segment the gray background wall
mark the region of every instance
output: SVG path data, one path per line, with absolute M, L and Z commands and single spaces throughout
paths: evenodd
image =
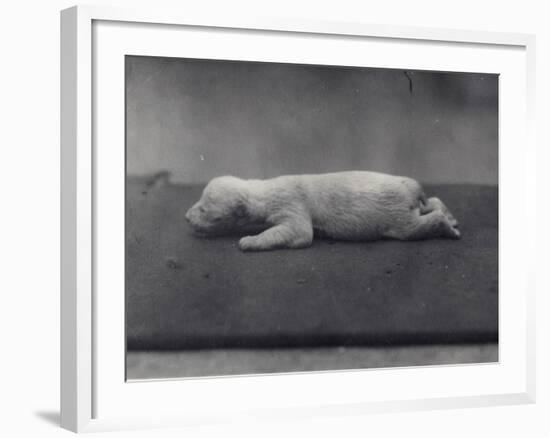
M 287 173 L 311 173 L 358 169 L 372 170 L 411 176 L 423 182 L 498 184 L 498 77 L 494 75 L 410 71 L 298 65 L 128 56 L 126 62 L 127 138 L 127 175 L 143 175 L 165 170 L 172 172 L 174 181 L 198 184 L 225 173 L 243 177 L 265 178 Z

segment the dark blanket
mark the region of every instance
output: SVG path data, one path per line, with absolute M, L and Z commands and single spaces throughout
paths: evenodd
M 126 255 L 126 324 L 128 349 L 175 349 L 297 347 L 339 345 L 386 345 L 440 343 L 493 342 L 498 340 L 498 191 L 496 187 L 465 185 L 425 186 L 427 196 L 439 196 L 458 219 L 463 237 L 459 240 L 436 240 L 413 242 L 385 241 L 370 243 L 355 243 L 316 239 L 311 248 L 257 253 L 241 253 L 237 236 L 207 239 L 192 236 L 184 218 L 185 211 L 200 197 L 202 188 L 168 184 L 148 184 L 146 179 L 134 178 L 127 182 Z

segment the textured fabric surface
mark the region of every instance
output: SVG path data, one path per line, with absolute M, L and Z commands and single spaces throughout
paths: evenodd
M 355 243 L 316 239 L 310 249 L 255 253 L 241 253 L 238 248 L 238 236 L 205 239 L 193 236 L 184 219 L 185 212 L 200 196 L 202 188 L 150 182 L 146 179 L 130 178 L 127 183 L 126 252 L 126 322 L 127 346 L 130 350 L 232 348 L 429 344 L 476 342 L 494 342 L 498 340 L 498 191 L 497 187 L 466 185 L 425 186 L 426 195 L 440 197 L 458 219 L 463 236 L 461 240 L 434 240 L 414 242 L 384 241 L 369 243 Z

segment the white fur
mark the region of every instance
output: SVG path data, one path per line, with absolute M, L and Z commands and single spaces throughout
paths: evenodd
M 187 211 L 186 217 L 194 229 L 205 234 L 222 234 L 247 230 L 251 226 L 261 227 L 262 233 L 241 238 L 239 245 L 242 250 L 268 250 L 278 248 L 300 248 L 310 246 L 315 232 L 328 237 L 341 240 L 370 241 L 385 238 L 408 240 L 442 237 L 459 238 L 458 224 L 444 204 L 437 198 L 426 198 L 419 183 L 410 178 L 365 171 L 342 172 L 313 175 L 290 175 L 264 180 L 245 180 L 230 176 L 214 178 L 204 189 L 201 199 Z

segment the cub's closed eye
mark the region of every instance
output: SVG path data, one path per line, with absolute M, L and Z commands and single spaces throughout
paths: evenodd
M 203 213 L 205 212 L 205 208 L 202 206 L 200 206 L 199 209 L 200 212 Z

